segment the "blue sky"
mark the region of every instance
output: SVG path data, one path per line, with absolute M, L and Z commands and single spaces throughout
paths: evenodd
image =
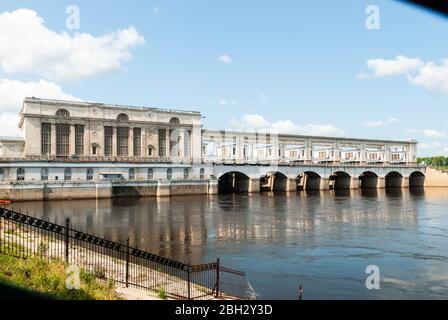
M 269 1 L 265 0 L 227 1 L 192 0 L 128 1 L 15 1 L 1 1 L 0 9 L 0 108 L 3 122 L 14 122 L 14 114 L 21 110 L 16 95 L 39 92 L 39 88 L 56 98 L 72 98 L 109 103 L 153 106 L 201 111 L 205 115 L 204 126 L 210 128 L 258 129 L 268 127 L 291 132 L 350 136 L 354 137 L 399 139 L 417 138 L 420 142 L 419 155 L 448 154 L 448 129 L 447 125 L 448 79 L 447 44 L 444 40 L 448 31 L 448 19 L 397 1 Z M 30 27 L 35 36 L 15 30 L 6 12 L 13 13 L 20 8 L 28 8 L 44 19 L 41 32 L 31 23 L 24 22 L 24 29 Z M 66 39 L 82 53 L 68 59 L 65 51 L 58 52 L 59 47 L 66 44 L 66 40 L 38 41 L 51 33 L 60 34 L 67 32 Z M 366 7 L 372 3 L 379 8 L 380 29 L 370 30 L 365 27 Z M 80 30 L 66 30 L 67 5 L 77 5 L 80 11 Z M 95 57 L 95 45 L 102 42 L 100 37 L 131 28 L 134 33 L 112 37 L 104 53 L 106 58 Z M 0 129 L 0 135 L 14 135 L 15 125 Z M 74 39 L 81 34 L 89 34 L 93 40 L 78 43 Z M 24 45 L 27 36 L 36 41 L 32 47 Z M 9 38 L 24 39 L 12 45 Z

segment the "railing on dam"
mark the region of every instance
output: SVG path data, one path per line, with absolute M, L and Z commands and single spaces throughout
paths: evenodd
M 307 161 L 296 161 L 274 160 L 259 160 L 255 161 L 235 160 L 223 160 L 219 161 L 209 160 L 203 160 L 202 163 L 204 164 L 217 165 L 229 165 L 238 166 L 242 165 L 255 166 L 288 166 L 301 167 L 305 166 L 324 167 L 376 167 L 380 168 L 385 167 L 392 167 L 415 168 L 426 168 L 426 165 L 414 163 L 392 162 L 347 162 L 341 161 L 337 162 L 333 162 Z
M 247 294 L 247 285 L 245 273 L 220 266 L 219 259 L 215 262 L 195 265 L 187 264 L 154 254 L 130 245 L 128 240 L 126 244 L 115 242 L 76 230 L 71 228 L 69 218 L 63 226 L 0 207 L 0 253 L 23 258 L 34 256 L 50 260 L 64 260 L 69 266 L 78 266 L 98 278 L 110 281 L 117 285 L 147 290 L 176 299 L 251 298 Z M 229 275 L 234 281 L 228 281 Z

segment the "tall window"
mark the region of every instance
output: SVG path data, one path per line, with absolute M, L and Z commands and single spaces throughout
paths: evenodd
M 158 132 L 159 156 L 160 157 L 166 157 L 166 129 L 159 129 Z
M 129 180 L 134 180 L 135 178 L 135 169 L 131 168 L 130 170 L 129 168 Z
M 149 180 L 153 180 L 154 178 L 154 172 L 152 168 L 149 168 L 147 174 L 147 179 Z
M 41 181 L 48 181 L 48 175 L 49 177 L 48 171 L 49 173 L 48 168 L 42 168 L 41 171 Z
M 42 155 L 50 155 L 51 153 L 51 124 L 49 123 L 42 123 L 41 126 L 41 151 Z
M 188 180 L 189 178 L 189 170 L 190 169 L 186 168 L 184 170 L 184 180 Z
M 129 136 L 129 128 L 127 127 L 118 127 L 117 130 L 117 155 L 120 156 L 128 156 L 129 154 L 128 148 Z
M 203 180 L 205 179 L 205 170 L 206 169 L 202 168 L 200 170 L 200 179 Z
M 72 178 L 72 170 L 70 168 L 66 168 L 64 171 L 64 180 L 66 181 L 70 181 Z
M 133 153 L 134 157 L 141 157 L 141 128 L 134 128 L 133 131 Z
M 92 168 L 88 168 L 86 174 L 86 180 L 90 181 L 93 180 L 94 176 L 94 173 Z
M 148 156 L 151 157 L 153 156 L 153 150 L 154 150 L 153 146 L 148 146 Z
M 70 124 L 58 123 L 56 125 L 56 154 L 59 156 L 68 156 L 70 151 L 69 149 L 70 143 Z
M 105 136 L 104 152 L 105 156 L 112 156 L 113 148 L 113 127 L 107 126 L 103 129 L 105 129 L 105 133 L 104 138 Z
M 84 154 L 84 125 L 75 125 L 75 154 L 79 156 Z
M 19 181 L 24 181 L 25 179 L 25 169 L 23 168 L 18 168 L 17 171 L 16 180 Z
M 167 170 L 167 180 L 171 180 L 172 178 L 172 169 L 170 168 L 168 169 Z

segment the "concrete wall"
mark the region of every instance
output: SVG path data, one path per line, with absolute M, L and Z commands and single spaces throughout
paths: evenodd
M 175 196 L 182 195 L 204 195 L 210 192 L 214 194 L 214 188 L 209 186 L 210 182 L 205 180 L 201 181 L 168 181 L 162 182 L 152 181 L 148 182 L 128 183 L 56 183 L 52 182 L 46 183 L 28 183 L 0 184 L 0 199 L 8 199 L 14 201 L 31 201 L 54 200 L 91 199 L 123 197 Z
M 448 187 L 448 172 L 446 172 L 428 167 L 426 171 L 426 175 L 424 185 L 426 187 Z

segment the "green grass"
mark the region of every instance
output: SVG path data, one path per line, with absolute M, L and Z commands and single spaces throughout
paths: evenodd
M 115 300 L 120 299 L 115 292 L 114 283 L 98 280 L 94 274 L 82 269 L 80 271 L 80 289 L 74 290 L 70 290 L 66 288 L 66 282 L 67 276 L 65 263 L 61 261 L 54 261 L 50 262 L 37 257 L 32 257 L 25 259 L 18 258 L 0 253 L 0 283 L 43 294 L 53 299 L 64 300 Z M 19 250 L 22 248 L 18 247 L 15 249 Z

